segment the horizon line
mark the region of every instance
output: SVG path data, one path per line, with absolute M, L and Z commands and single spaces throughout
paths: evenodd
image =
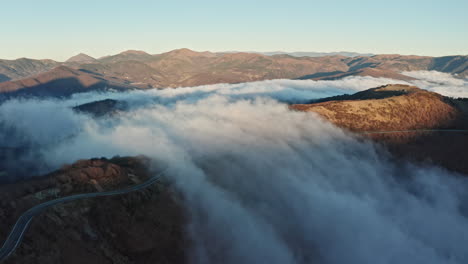
M 74 54 L 70 56 L 64 60 L 58 60 L 50 58 L 43 58 L 24 56 L 26 57 L 19 57 L 11 59 L 6 59 L 0 58 L 0 60 L 6 60 L 13 61 L 23 59 L 39 60 L 40 61 L 47 60 L 51 60 L 57 62 L 65 62 L 69 59 L 75 56 L 82 54 L 86 55 L 98 60 L 106 57 L 118 55 L 127 52 L 132 51 L 139 52 L 143 52 L 153 56 L 159 55 L 179 50 L 187 50 L 199 53 L 209 52 L 212 53 L 242 53 L 259 54 L 272 53 L 287 54 L 285 55 L 296 53 L 316 53 L 329 54 L 331 55 L 318 56 L 316 57 L 335 56 L 331 54 L 338 53 L 349 53 L 360 54 L 354 57 L 366 56 L 387 55 L 413 56 L 424 57 L 432 57 L 434 58 L 439 57 L 462 56 L 468 56 L 468 54 L 459 54 L 437 55 L 422 55 L 416 54 L 394 53 L 382 53 L 362 52 L 342 50 L 343 51 L 302 51 L 298 50 L 294 51 L 274 50 L 265 51 L 247 50 L 231 50 L 217 51 L 203 50 L 201 51 L 189 48 L 177 48 L 157 53 L 148 52 L 144 50 L 130 48 L 117 53 L 99 56 L 95 56 L 89 55 L 90 53 L 83 51 Z

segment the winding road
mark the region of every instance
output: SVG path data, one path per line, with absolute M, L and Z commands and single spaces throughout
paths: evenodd
M 164 171 L 153 177 L 152 177 L 143 183 L 118 190 L 103 192 L 80 194 L 70 196 L 48 201 L 44 203 L 36 205 L 25 212 L 19 217 L 5 242 L 0 250 L 0 262 L 2 262 L 14 252 L 20 243 L 34 216 L 38 215 L 47 209 L 55 205 L 76 200 L 87 198 L 121 195 L 141 190 L 150 186 L 159 180 L 166 170 Z
M 119 190 L 104 192 L 90 193 L 74 195 L 53 200 L 37 205 L 28 210 L 19 217 L 5 242 L 0 250 L 0 262 L 2 262 L 14 252 L 20 243 L 34 216 L 38 215 L 47 209 L 55 205 L 76 200 L 87 198 L 121 195 L 144 189 L 150 186 L 159 180 L 161 175 L 167 170 L 164 171 L 143 183 Z M 380 134 L 399 133 L 422 132 L 447 132 L 468 133 L 468 130 L 454 129 L 419 129 L 417 130 L 407 130 L 362 132 L 357 134 Z

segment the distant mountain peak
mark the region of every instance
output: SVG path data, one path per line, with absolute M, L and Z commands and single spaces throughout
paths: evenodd
M 125 55 L 151 55 L 147 53 L 147 52 L 139 50 L 128 50 L 124 51 L 118 54 Z
M 197 52 L 187 48 L 180 48 L 182 49 L 176 49 L 169 52 L 173 53 L 186 54 L 199 53 Z
M 68 59 L 66 62 L 81 62 L 79 63 L 88 62 L 92 62 L 96 61 L 96 59 L 86 54 L 82 53 L 79 54 L 74 56 Z
M 216 56 L 215 54 L 207 51 L 203 52 L 200 52 L 196 51 L 186 48 L 183 48 L 174 50 L 166 53 L 169 54 L 183 56 L 189 57 L 194 56 Z

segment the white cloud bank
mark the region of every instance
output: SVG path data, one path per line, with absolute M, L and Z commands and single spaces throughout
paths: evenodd
M 453 97 L 459 97 L 468 98 L 468 79 L 457 78 L 452 75 L 448 73 L 439 72 L 435 71 L 415 71 L 411 72 L 403 72 L 402 74 L 413 77 L 419 79 L 411 83 L 421 88 L 441 94 L 446 96 Z
M 354 76 L 345 80 L 324 82 L 283 80 L 231 85 L 217 85 L 182 89 L 139 91 L 127 93 L 81 94 L 67 100 L 10 101 L 0 106 L 0 124 L 15 132 L 13 137 L 2 139 L 7 144 L 30 145 L 40 153 L 48 166 L 53 167 L 82 158 L 119 155 L 145 154 L 154 159 L 155 163 L 170 167 L 168 175 L 184 195 L 191 222 L 187 228 L 195 241 L 190 257 L 192 263 L 328 263 L 332 264 L 393 263 L 429 264 L 450 263 L 468 263 L 467 180 L 437 168 L 392 163 L 383 152 L 369 142 L 363 142 L 309 113 L 291 112 L 281 101 L 304 101 L 321 97 L 353 92 L 389 83 L 388 80 Z M 95 120 L 85 115 L 74 113 L 69 107 L 105 97 L 128 101 L 130 110 L 112 118 Z

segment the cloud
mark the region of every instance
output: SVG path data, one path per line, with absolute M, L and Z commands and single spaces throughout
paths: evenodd
M 411 72 L 403 72 L 402 74 L 413 77 L 419 79 L 411 83 L 421 88 L 441 94 L 446 96 L 453 97 L 461 97 L 468 98 L 468 79 L 457 78 L 452 74 L 434 71 L 415 71 Z
M 29 145 L 49 169 L 83 158 L 106 156 L 143 154 L 151 157 L 158 166 L 169 166 L 168 175 L 183 196 L 190 220 L 187 229 L 194 243 L 190 257 L 192 263 L 355 263 L 467 263 L 468 255 L 465 246 L 468 242 L 467 199 L 467 180 L 439 168 L 396 163 L 379 147 L 345 132 L 313 114 L 289 111 L 285 102 L 302 101 L 363 90 L 388 83 L 388 80 L 363 77 L 354 77 L 339 81 L 320 82 L 283 80 L 231 85 L 226 84 L 188 88 L 140 91 L 121 93 L 80 94 L 66 100 L 12 100 L 0 105 L 0 123 L 3 130 L 14 131 L 14 137 L 3 139 L 5 143 Z M 70 107 L 82 103 L 105 98 L 124 100 L 129 104 L 129 110 L 113 117 L 97 119 L 71 111 Z

